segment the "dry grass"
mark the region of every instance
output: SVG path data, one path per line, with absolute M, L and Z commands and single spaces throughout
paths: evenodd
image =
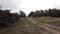
M 51 22 L 56 21 L 60 21 L 60 18 L 48 17 L 36 17 L 38 18 L 34 18 L 34 19 L 43 23 Z
M 54 17 L 36 17 L 38 18 L 33 18 L 36 20 L 40 22 L 41 23 L 43 23 L 53 25 L 59 27 L 60 27 L 60 18 Z
M 20 18 L 20 22 L 26 22 L 28 20 L 25 18 Z

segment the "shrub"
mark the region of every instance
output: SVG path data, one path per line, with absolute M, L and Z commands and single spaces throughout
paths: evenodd
M 19 20 L 19 17 L 14 13 L 10 13 L 9 11 L 11 10 L 0 10 L 0 27 L 3 27 L 8 26 L 12 24 L 13 24 Z

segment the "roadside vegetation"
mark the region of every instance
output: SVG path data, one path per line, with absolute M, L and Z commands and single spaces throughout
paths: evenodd
M 31 18 L 36 20 L 42 23 L 46 23 L 57 26 L 60 26 L 60 9 L 52 8 L 54 9 L 50 9 L 46 10 L 48 9 L 44 10 L 41 10 L 31 11 L 28 16 L 28 17 L 32 17 Z
M 60 21 L 60 18 L 48 17 L 35 17 L 37 18 L 32 18 L 40 22 L 45 23 L 57 21 Z
M 52 25 L 60 27 L 60 18 L 54 17 L 35 17 L 37 18 L 32 18 L 35 20 L 41 23 L 49 24 Z
M 28 22 L 26 18 L 21 18 L 23 19 L 19 19 L 19 21 L 14 24 L 14 25 L 9 27 L 3 28 L 0 29 L 0 34 L 21 34 L 20 31 L 25 28 L 21 26 L 24 26 L 25 23 Z
M 19 29 L 23 29 L 19 26 L 23 26 L 21 25 L 27 21 L 26 19 L 26 16 L 24 12 L 22 11 L 18 11 L 20 12 L 19 15 L 16 11 L 16 13 L 11 13 L 10 11 L 12 10 L 5 9 L 7 10 L 0 9 L 0 34 L 19 34 L 17 33 L 21 34 L 16 30 Z M 22 20 L 22 18 L 23 18 L 23 19 Z

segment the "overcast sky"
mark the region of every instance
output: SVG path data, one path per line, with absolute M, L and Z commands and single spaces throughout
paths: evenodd
M 60 8 L 60 0 L 0 0 L 0 5 L 4 8 L 11 8 L 13 10 L 10 12 L 19 12 L 14 10 L 20 10 L 18 9 L 25 11 L 26 14 L 27 12 L 27 14 L 32 11 L 37 10 L 43 9 L 54 8 Z

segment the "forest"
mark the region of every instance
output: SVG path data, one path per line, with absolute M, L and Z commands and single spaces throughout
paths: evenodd
M 30 17 L 39 17 L 43 16 L 52 17 L 60 17 L 60 9 L 52 8 L 54 9 L 42 10 L 31 11 L 29 15 L 27 16 Z

